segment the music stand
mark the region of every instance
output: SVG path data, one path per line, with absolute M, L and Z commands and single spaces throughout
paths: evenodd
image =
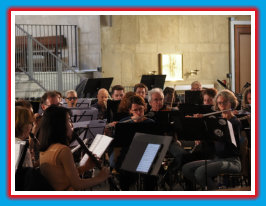
M 125 158 L 120 169 L 132 172 L 142 173 L 152 175 L 157 175 L 169 146 L 172 140 L 172 136 L 164 136 L 154 135 L 142 133 L 136 133 L 127 153 Z
M 72 122 L 80 122 L 85 121 L 96 120 L 98 115 L 98 110 L 95 108 L 92 107 L 87 109 L 81 108 L 71 108 L 71 112 L 72 114 L 71 116 Z
M 213 112 L 215 111 L 211 108 L 214 106 L 210 105 L 206 105 L 190 104 L 185 103 L 183 104 L 179 104 L 179 110 L 184 116 L 189 115 L 193 116 L 193 114 L 204 114 Z
M 148 90 L 150 90 L 154 88 L 159 88 L 163 89 L 164 88 L 165 78 L 166 80 L 166 75 L 142 75 L 140 84 L 141 83 L 145 84 L 148 88 Z
M 185 118 L 182 122 L 182 132 L 179 133 L 179 139 L 188 140 L 197 140 L 206 141 L 233 142 L 231 143 L 235 145 L 235 148 L 231 147 L 232 150 L 236 150 L 237 153 L 237 145 L 233 130 L 232 125 L 230 122 L 223 118 L 217 118 L 213 117 L 209 116 L 211 117 L 201 118 Z M 205 186 L 206 191 L 208 187 L 207 182 L 207 149 L 207 147 L 202 150 L 205 151 L 205 178 L 206 180 Z
M 91 120 L 93 121 L 88 121 L 73 123 L 73 127 L 75 130 L 75 131 L 79 133 L 79 137 L 83 140 L 87 138 L 89 143 L 94 139 L 97 134 L 102 134 L 104 133 L 104 129 L 106 125 L 106 122 L 103 120 Z M 75 139 L 71 144 L 71 146 L 75 146 L 79 144 L 78 143 Z
M 111 85 L 113 80 L 112 76 L 111 78 L 102 78 L 88 79 L 84 89 L 83 92 L 84 97 L 86 97 L 89 92 L 89 98 L 95 98 L 97 97 L 97 93 L 99 89 L 104 88 L 108 91 L 109 91 Z
M 185 93 L 185 103 L 188 104 L 196 104 L 201 105 L 203 103 L 202 92 L 200 91 L 196 91 L 186 90 Z

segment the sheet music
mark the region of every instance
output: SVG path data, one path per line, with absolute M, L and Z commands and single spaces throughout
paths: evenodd
M 90 151 L 99 158 L 100 158 L 107 148 L 113 139 L 114 138 L 109 137 L 109 136 L 97 134 L 94 140 L 89 148 L 89 152 Z M 85 163 L 88 159 L 88 155 L 86 153 L 81 160 L 80 162 L 80 166 L 84 165 Z
M 161 145 L 159 144 L 148 144 L 142 157 L 136 170 L 136 171 L 141 172 L 148 173 L 148 172 L 155 157 Z
M 237 148 L 237 144 L 235 139 L 234 132 L 232 125 L 233 124 L 229 121 L 227 121 L 230 135 L 231 141 Z
M 17 170 L 18 165 L 21 158 L 23 151 L 24 146 L 25 148 L 26 142 L 24 141 L 16 141 L 15 146 L 15 169 Z

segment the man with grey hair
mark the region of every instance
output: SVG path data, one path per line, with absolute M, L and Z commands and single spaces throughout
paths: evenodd
M 151 90 L 148 93 L 148 101 L 151 107 L 151 110 L 149 111 L 159 111 L 164 110 L 167 108 L 164 105 L 164 95 L 162 89 L 158 88 L 155 88 Z
M 199 81 L 195 81 L 191 83 L 191 91 L 201 91 L 202 90 L 202 86 L 200 82 Z

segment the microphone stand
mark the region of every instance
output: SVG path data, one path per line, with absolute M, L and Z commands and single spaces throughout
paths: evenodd
M 102 168 L 102 167 L 99 161 L 98 160 L 93 154 L 87 147 L 84 143 L 74 131 L 73 133 L 73 138 L 75 138 L 77 140 L 81 147 L 84 151 L 90 158 L 94 163 L 97 168 L 101 170 Z M 113 178 L 114 177 L 109 177 L 108 180 L 109 184 L 117 191 L 121 191 L 121 190 L 117 184 L 115 182 Z

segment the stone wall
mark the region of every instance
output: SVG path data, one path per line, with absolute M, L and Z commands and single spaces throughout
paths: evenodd
M 185 84 L 189 84 L 195 80 L 199 80 L 204 84 L 215 84 L 217 79 L 226 79 L 226 75 L 229 71 L 229 16 L 133 16 L 122 16 L 114 15 L 112 18 L 112 26 L 101 26 L 101 33 L 102 59 L 103 77 L 114 77 L 113 84 L 121 84 L 127 86 L 131 86 L 139 82 L 142 74 L 147 74 L 151 71 L 158 71 L 158 53 L 183 53 L 183 80 L 174 82 L 165 82 L 169 86 Z M 238 20 L 250 20 L 250 16 L 231 16 Z M 195 76 L 188 75 L 188 72 L 197 69 L 201 71 Z

